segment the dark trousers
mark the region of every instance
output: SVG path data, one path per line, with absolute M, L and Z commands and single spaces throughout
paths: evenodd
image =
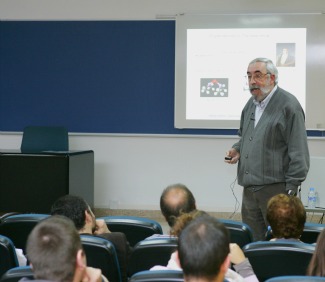
M 265 234 L 267 230 L 268 224 L 266 217 L 267 205 L 268 200 L 272 197 L 278 194 L 282 193 L 286 193 L 285 187 L 285 183 L 277 183 L 260 186 L 253 186 L 245 187 L 243 191 L 242 208 L 242 218 L 243 222 L 249 225 L 253 231 L 254 241 L 258 241 L 265 240 Z

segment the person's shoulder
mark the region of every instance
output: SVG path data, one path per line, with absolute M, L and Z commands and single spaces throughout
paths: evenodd
M 278 88 L 276 92 L 276 93 L 280 95 L 276 95 L 278 102 L 287 107 L 294 108 L 298 110 L 302 109 L 301 105 L 296 97 L 291 93 L 279 87 Z

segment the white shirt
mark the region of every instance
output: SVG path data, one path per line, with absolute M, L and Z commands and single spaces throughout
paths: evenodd
M 266 97 L 265 99 L 260 102 L 259 102 L 254 99 L 253 101 L 256 106 L 255 113 L 255 117 L 254 126 L 255 128 L 262 115 L 266 107 L 270 100 L 277 88 L 277 85 L 275 85 L 275 86 L 272 90 Z

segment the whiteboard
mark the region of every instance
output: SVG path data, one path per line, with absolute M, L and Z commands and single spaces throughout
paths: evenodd
M 314 187 L 316 192 L 317 198 L 316 207 L 320 207 L 325 208 L 325 157 L 311 157 L 310 160 L 310 169 L 307 176 L 306 180 L 302 183 L 301 188 L 301 199 L 304 205 L 307 205 L 307 198 L 308 192 L 310 187 Z

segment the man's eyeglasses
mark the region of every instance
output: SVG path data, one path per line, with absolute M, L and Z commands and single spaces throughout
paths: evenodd
M 270 74 L 271 73 L 266 73 L 256 72 L 258 73 L 254 73 L 253 75 L 246 75 L 245 78 L 249 81 L 251 81 L 251 79 L 254 79 L 254 81 L 261 81 L 265 76 Z

